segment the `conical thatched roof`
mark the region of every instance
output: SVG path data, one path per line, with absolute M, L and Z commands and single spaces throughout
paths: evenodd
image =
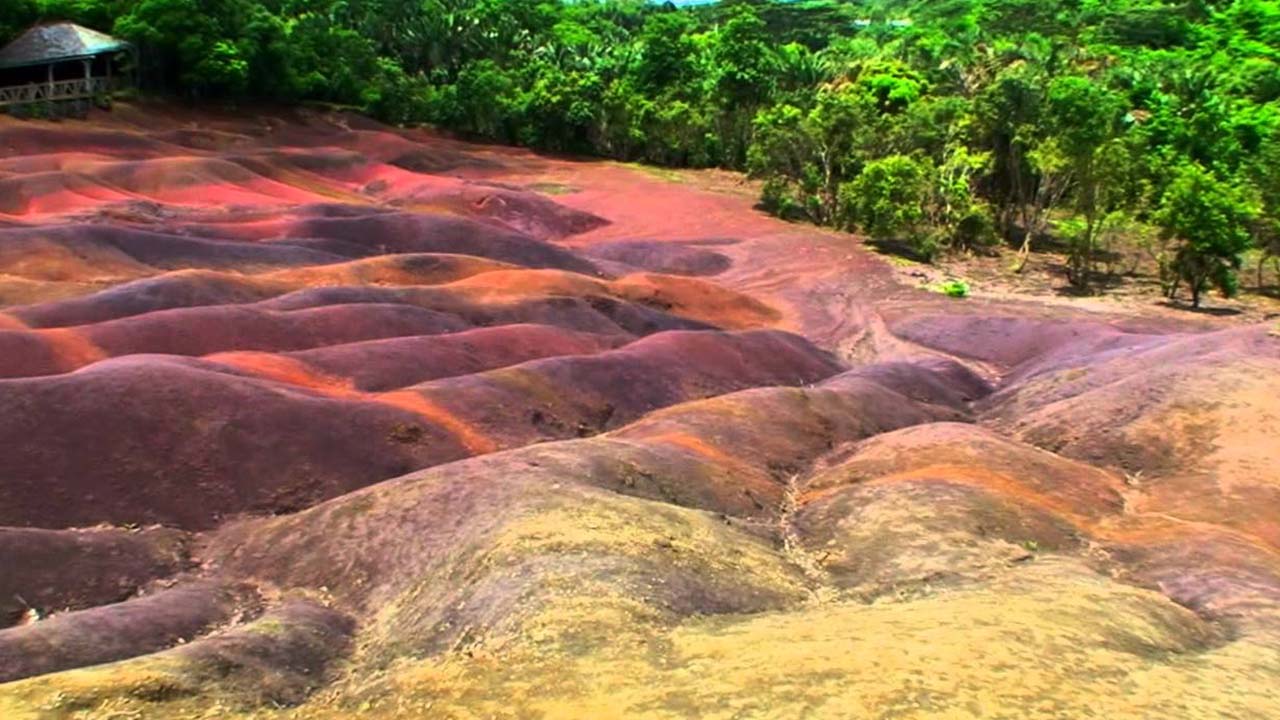
M 0 50 L 0 68 L 28 66 L 95 56 L 101 54 L 123 50 L 132 47 L 128 42 L 70 22 L 63 22 L 33 26 Z

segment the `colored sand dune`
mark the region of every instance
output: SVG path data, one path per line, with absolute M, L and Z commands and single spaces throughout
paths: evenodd
M 165 110 L 121 107 L 107 121 L 0 124 L 0 718 L 948 717 L 1268 718 L 1280 709 L 1280 340 L 1266 327 L 943 297 L 898 285 L 892 272 L 852 238 L 776 221 L 753 211 L 750 197 L 666 181 L 623 166 L 542 157 L 320 115 L 261 123 L 210 114 L 196 128 Z

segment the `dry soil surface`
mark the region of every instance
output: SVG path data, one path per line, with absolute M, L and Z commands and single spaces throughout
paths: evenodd
M 1280 718 L 1280 336 L 1267 324 L 1006 298 L 951 299 L 916 288 L 851 237 L 769 219 L 724 175 L 660 172 L 470 144 L 319 111 L 251 116 L 126 106 L 84 122 L 0 122 L 0 718 Z

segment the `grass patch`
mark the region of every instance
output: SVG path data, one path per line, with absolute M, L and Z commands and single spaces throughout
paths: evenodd
M 929 289 L 953 298 L 965 298 L 969 296 L 971 291 L 970 285 L 965 280 L 957 279 L 952 279 L 929 286 Z
M 679 171 L 674 169 L 656 166 L 637 163 L 623 163 L 623 165 L 629 168 L 666 181 L 679 183 L 684 181 L 684 175 Z
M 882 255 L 890 265 L 901 268 L 916 267 L 924 264 L 916 260 L 898 255 L 888 254 Z
M 529 190 L 543 194 L 553 196 L 558 196 L 574 194 L 581 191 L 580 189 L 566 184 L 553 182 L 536 182 L 524 186 Z

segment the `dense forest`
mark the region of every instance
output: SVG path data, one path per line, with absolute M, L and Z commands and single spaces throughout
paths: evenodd
M 312 100 L 355 105 L 387 121 L 432 123 L 472 136 L 548 149 L 675 166 L 718 166 L 744 170 L 764 181 L 762 203 L 773 212 L 900 242 L 921 257 L 1004 242 L 1028 252 L 1044 241 L 1065 249 L 1068 280 L 1082 291 L 1097 290 L 1131 267 L 1127 248 L 1141 248 L 1158 268 L 1166 293 L 1188 292 L 1197 305 L 1205 290 L 1236 291 L 1243 254 L 1258 253 L 1258 284 L 1267 260 L 1280 251 L 1280 0 L 1004 0 L 740 1 L 686 8 L 623 0 L 8 0 L 0 7 L 0 36 L 38 20 L 69 19 L 134 40 L 142 48 L 141 76 L 148 88 L 204 99 Z

